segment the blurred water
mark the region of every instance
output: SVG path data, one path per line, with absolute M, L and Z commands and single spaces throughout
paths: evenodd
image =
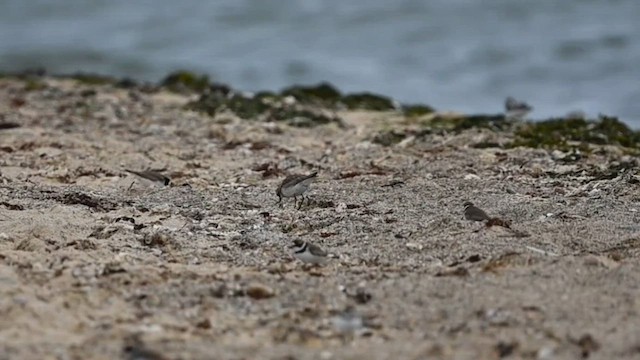
M 361 1 L 337 0 L 195 0 L 185 1 L 163 0 L 0 0 L 0 70 L 11 71 L 42 65 L 54 74 L 84 71 L 127 76 L 156 81 L 172 70 L 183 68 L 209 73 L 214 78 L 244 90 L 278 89 L 296 83 L 332 82 L 344 91 L 372 91 L 392 96 L 401 101 L 427 103 L 441 110 L 449 109 L 470 112 L 502 112 L 504 98 L 510 94 L 534 105 L 533 118 L 563 115 L 572 110 L 582 110 L 591 115 L 602 113 L 617 115 L 635 127 L 640 126 L 640 0 L 373 0 Z

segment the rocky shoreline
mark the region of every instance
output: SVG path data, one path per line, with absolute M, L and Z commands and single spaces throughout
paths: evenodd
M 611 116 L 596 119 L 562 118 L 517 123 L 499 114 L 477 115 L 442 113 L 427 105 L 407 105 L 370 93 L 344 94 L 329 84 L 290 87 L 279 92 L 245 94 L 186 71 L 170 74 L 158 84 L 139 84 L 132 80 L 90 75 L 54 76 L 33 72 L 0 76 L 0 358 L 288 359 L 489 358 L 573 359 L 581 357 L 631 359 L 640 355 L 639 320 L 640 247 L 638 154 L 640 134 Z M 311 202 L 297 211 L 291 202 L 280 208 L 274 191 L 285 175 L 318 171 L 319 178 L 310 191 Z M 288 247 L 297 237 L 320 245 L 332 255 L 328 265 L 307 268 L 293 258 Z M 465 200 L 471 200 L 490 214 L 509 222 L 511 229 L 466 221 L 462 215 Z M 154 169 L 171 178 L 173 187 L 148 184 L 124 169 Z

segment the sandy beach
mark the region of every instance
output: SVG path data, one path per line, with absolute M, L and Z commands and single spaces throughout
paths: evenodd
M 230 109 L 210 114 L 188 107 L 200 98 L 199 93 L 123 84 L 91 84 L 69 78 L 45 77 L 36 79 L 0 78 L 0 359 L 580 359 L 636 359 L 640 357 L 640 208 L 638 162 L 632 149 L 613 144 L 582 143 L 583 151 L 515 146 L 516 130 L 485 126 L 452 129 L 433 125 L 457 114 L 407 115 L 399 111 L 338 108 L 313 110 L 330 120 L 319 123 L 300 114 L 281 122 L 274 106 L 260 119 L 246 120 Z M 308 194 L 310 201 L 297 211 L 291 198 L 277 205 L 276 187 L 288 174 L 320 173 Z M 330 260 L 322 267 L 309 267 L 294 259 L 289 246 L 297 238 L 317 244 L 330 253 Z M 462 203 L 469 200 L 509 225 L 511 229 L 464 220 Z M 155 169 L 172 179 L 172 186 L 159 186 L 124 171 Z

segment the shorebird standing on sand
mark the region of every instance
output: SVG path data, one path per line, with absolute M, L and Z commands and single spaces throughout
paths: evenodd
M 483 210 L 477 207 L 470 201 L 466 201 L 463 203 L 464 209 L 464 215 L 466 220 L 475 221 L 487 221 L 491 219 Z
M 314 172 L 308 175 L 291 175 L 285 178 L 276 191 L 276 194 L 279 198 L 278 203 L 280 203 L 283 197 L 287 198 L 292 197 L 294 198 L 294 207 L 297 202 L 297 197 L 301 195 L 302 199 L 298 207 L 298 209 L 301 207 L 305 199 L 304 194 L 309 188 L 311 184 L 315 179 L 317 175 L 317 172 Z

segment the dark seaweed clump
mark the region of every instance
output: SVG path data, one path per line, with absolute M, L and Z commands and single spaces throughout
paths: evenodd
M 515 133 L 516 139 L 509 147 L 525 146 L 524 147 L 556 149 L 565 150 L 573 148 L 588 147 L 589 144 L 600 145 L 617 145 L 632 149 L 640 149 L 640 132 L 632 130 L 617 118 L 603 115 L 597 120 L 554 118 L 548 120 L 523 124 Z
M 241 118 L 252 120 L 259 119 L 267 121 L 281 121 L 297 127 L 311 127 L 331 123 L 342 124 L 342 120 L 333 113 L 340 109 L 381 111 L 398 110 L 392 99 L 384 96 L 368 93 L 358 93 L 344 95 L 330 83 L 321 83 L 317 85 L 305 86 L 293 86 L 285 88 L 279 93 L 265 91 L 250 95 L 230 91 L 225 93 L 209 90 L 202 93 L 199 99 L 186 105 L 188 109 L 203 112 L 213 116 L 227 110 L 231 111 Z M 418 116 L 434 111 L 431 107 L 423 105 L 410 105 L 402 108 L 407 116 Z
M 208 75 L 198 75 L 192 72 L 181 70 L 168 74 L 160 83 L 160 85 L 165 87 L 171 91 L 178 92 L 186 92 L 191 91 L 198 92 L 202 92 L 210 87 L 210 81 Z
M 456 117 L 446 116 L 436 116 L 423 122 L 423 126 L 426 128 L 443 130 L 455 133 L 459 133 L 465 130 L 476 128 L 484 128 L 492 130 L 499 131 L 510 129 L 514 125 L 513 121 L 508 119 L 502 114 L 497 114 L 493 115 L 489 114 L 476 114 L 478 115 L 455 116 Z
M 438 116 L 424 119 L 421 123 L 423 128 L 419 134 L 415 134 L 408 130 L 402 131 L 396 130 L 381 132 L 374 137 L 373 142 L 386 146 L 397 144 L 409 136 L 423 135 L 431 133 L 442 133 L 447 132 L 456 133 L 475 128 L 483 128 L 495 131 L 513 131 L 514 141 L 506 144 L 487 143 L 473 144 L 476 148 L 495 147 L 523 147 L 553 149 L 568 151 L 578 150 L 583 151 L 585 155 L 592 151 L 591 145 L 610 145 L 621 146 L 635 152 L 640 149 L 640 131 L 634 131 L 615 117 L 601 116 L 596 120 L 588 120 L 576 118 L 554 118 L 542 121 L 522 123 L 507 119 L 503 114 L 496 115 Z
M 348 94 L 341 98 L 340 102 L 344 104 L 349 110 L 363 110 L 382 111 L 395 110 L 396 108 L 391 98 L 366 92 L 360 93 Z
M 139 88 L 146 91 L 155 91 L 160 87 L 177 93 L 200 93 L 200 98 L 187 104 L 186 108 L 206 113 L 213 116 L 223 111 L 231 111 L 241 118 L 251 120 L 260 119 L 268 121 L 283 121 L 297 127 L 310 127 L 323 124 L 334 123 L 342 124 L 341 120 L 335 115 L 335 111 L 345 109 L 353 110 L 394 111 L 400 110 L 408 117 L 419 117 L 433 112 L 434 108 L 424 105 L 403 105 L 399 108 L 391 98 L 367 92 L 343 94 L 334 86 L 326 82 L 313 85 L 287 87 L 278 93 L 265 91 L 252 95 L 240 93 L 223 84 L 212 82 L 208 76 L 184 70 L 179 70 L 169 74 L 156 85 L 139 83 L 129 78 L 119 79 L 115 77 L 81 72 L 58 76 L 73 79 L 85 85 L 110 85 L 123 88 Z M 43 89 L 47 85 L 39 79 L 47 73 L 45 69 L 31 69 L 18 73 L 1 75 L 21 78 L 26 81 L 25 90 L 34 91 Z
M 301 86 L 297 85 L 286 88 L 281 92 L 281 96 L 293 96 L 299 103 L 318 105 L 334 108 L 346 108 L 352 110 L 367 110 L 378 111 L 395 110 L 392 98 L 366 92 L 343 95 L 341 92 L 332 85 L 327 83 L 319 83 L 321 84 L 309 86 Z
M 509 129 L 514 125 L 513 121 L 506 119 L 504 115 L 481 115 L 455 116 L 435 116 L 424 119 L 419 123 L 423 126 L 418 131 L 410 129 L 383 131 L 375 135 L 372 142 L 385 146 L 395 145 L 410 136 L 414 136 L 420 138 L 430 134 L 439 133 L 437 134 L 452 133 L 456 134 L 469 129 L 476 128 L 484 128 L 496 131 L 501 131 Z M 488 147 L 498 146 L 496 144 L 484 144 Z M 414 115 L 419 117 L 420 115 Z
M 319 109 L 304 105 L 285 101 L 283 97 L 276 95 L 272 93 L 264 92 L 251 96 L 238 93 L 224 94 L 220 92 L 210 92 L 201 95 L 199 99 L 189 103 L 185 106 L 189 109 L 206 113 L 209 115 L 214 116 L 224 111 L 231 111 L 239 117 L 248 120 L 256 120 L 284 122 L 292 126 L 301 127 L 312 127 L 332 123 L 342 124 L 341 119 L 333 114 L 329 114 Z
M 407 117 L 414 118 L 419 117 L 430 114 L 435 112 L 435 109 L 427 105 L 416 104 L 414 105 L 402 105 L 402 110 L 403 114 Z
M 283 89 L 280 94 L 282 96 L 293 96 L 298 102 L 307 104 L 334 107 L 339 102 L 342 97 L 341 92 L 329 83 L 324 82 L 317 85 L 309 86 L 293 86 Z

